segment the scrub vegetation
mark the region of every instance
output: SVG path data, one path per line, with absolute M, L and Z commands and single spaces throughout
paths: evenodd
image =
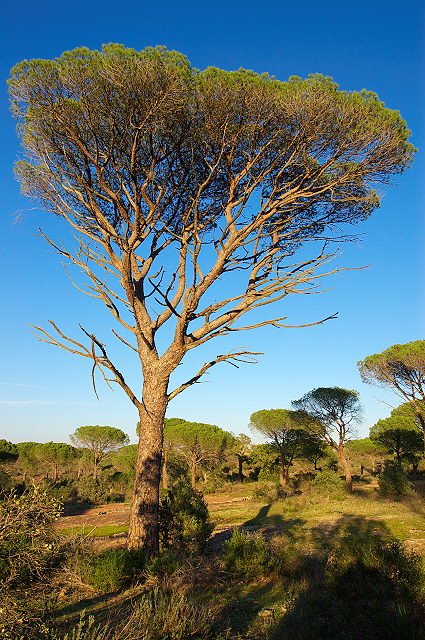
M 94 474 L 92 448 L 49 443 L 0 443 L 3 474 L 0 507 L 0 629 L 4 640 L 242 640 L 401 639 L 425 639 L 425 462 L 420 424 L 404 405 L 370 428 L 370 438 L 351 439 L 347 429 L 343 442 L 344 458 L 328 443 L 334 432 L 338 438 L 341 426 L 303 408 L 260 410 L 251 416 L 250 425 L 269 439 L 267 443 L 254 445 L 247 434 L 237 436 L 218 426 L 174 418 L 165 422 L 166 454 L 163 459 L 160 507 L 160 549 L 154 556 L 142 548 L 127 548 L 136 445 L 114 443 L 98 458 Z M 356 416 L 360 410 L 358 394 L 338 388 L 317 390 L 320 397 L 354 399 Z M 110 436 L 112 427 L 96 426 L 96 434 Z M 128 442 L 127 434 L 120 432 L 120 443 Z M 350 483 L 346 482 L 347 463 L 350 467 Z M 400 439 L 404 447 L 393 446 Z

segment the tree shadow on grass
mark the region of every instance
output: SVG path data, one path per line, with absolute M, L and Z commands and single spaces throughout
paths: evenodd
M 221 549 L 223 542 L 231 538 L 233 531 L 240 528 L 249 531 L 264 530 L 265 535 L 278 532 L 286 535 L 292 539 L 296 537 L 306 523 L 305 520 L 298 518 L 285 519 L 282 515 L 278 514 L 268 515 L 271 505 L 270 503 L 261 507 L 256 515 L 239 526 L 235 526 L 216 532 L 209 540 L 206 549 L 207 554 L 218 553 Z
M 101 611 L 109 608 L 107 603 L 110 603 L 111 598 L 114 598 L 123 592 L 117 589 L 117 591 L 106 593 L 93 595 L 92 597 L 87 597 L 73 603 L 67 604 L 62 607 L 58 606 L 55 612 L 55 616 L 58 618 L 67 617 L 66 623 L 69 624 L 69 617 L 73 618 L 74 617 L 78 618 L 80 614 L 96 606 L 96 615 L 100 614 Z M 97 606 L 105 602 L 105 607 L 99 607 Z
M 274 640 L 341 640 L 423 640 L 425 636 L 423 622 L 424 611 L 418 596 L 418 576 L 413 563 L 396 542 L 391 542 L 390 532 L 384 523 L 357 516 L 346 514 L 333 525 L 321 525 L 312 530 L 312 537 L 315 543 L 317 558 L 322 562 L 323 574 L 319 581 L 317 570 L 314 575 L 304 570 L 303 580 L 306 586 L 278 623 L 269 639 Z
M 266 529 L 270 528 L 277 529 L 283 534 L 287 535 L 288 537 L 293 538 L 300 532 L 302 527 L 306 524 L 306 520 L 299 518 L 294 518 L 286 519 L 280 514 L 268 515 L 270 510 L 271 503 L 260 508 L 259 512 L 252 518 L 243 523 L 242 527 L 248 529 L 251 527 L 260 529 Z

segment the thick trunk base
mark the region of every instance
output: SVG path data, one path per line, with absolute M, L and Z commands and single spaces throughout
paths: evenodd
M 143 406 L 140 412 L 140 425 L 138 455 L 135 472 L 134 491 L 130 514 L 128 541 L 128 548 L 143 548 L 149 556 L 157 555 L 159 548 L 159 505 L 162 459 L 164 418 L 168 400 L 166 389 L 166 384 L 160 384 L 155 380 L 149 384 L 145 383 L 143 393 Z

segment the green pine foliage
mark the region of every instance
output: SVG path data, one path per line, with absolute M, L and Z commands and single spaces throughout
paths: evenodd
M 235 529 L 232 534 L 231 538 L 223 543 L 223 550 L 222 559 L 224 570 L 236 580 L 243 580 L 249 582 L 262 576 L 267 570 L 268 555 L 266 545 L 262 536 L 247 533 L 240 529 Z
M 413 488 L 406 473 L 398 463 L 388 461 L 385 466 L 383 471 L 378 478 L 379 491 L 382 496 L 388 497 L 393 496 L 399 497 L 411 495 L 413 492 Z
M 178 483 L 163 496 L 160 507 L 160 520 L 161 544 L 163 548 L 170 548 L 185 553 L 193 554 L 202 551 L 212 532 L 214 526 L 210 520 L 208 509 L 201 493 L 195 490 L 183 481 Z

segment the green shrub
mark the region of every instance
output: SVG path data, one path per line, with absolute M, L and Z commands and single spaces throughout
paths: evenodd
M 51 479 L 45 479 L 42 486 L 46 489 L 47 493 L 53 498 L 61 502 L 62 504 L 73 503 L 77 501 L 78 497 L 77 489 L 71 480 L 65 479 L 59 481 L 55 481 Z
M 258 500 L 265 501 L 269 504 L 277 500 L 279 496 L 278 488 L 276 483 L 258 481 L 253 488 L 251 493 L 251 497 L 254 501 Z
M 125 616 L 119 616 L 119 621 L 112 630 L 104 625 L 95 625 L 92 616 L 87 619 L 82 618 L 79 623 L 72 631 L 61 637 L 61 640 L 187 640 L 191 637 L 195 640 L 206 640 L 211 638 L 211 626 L 213 622 L 214 612 L 210 607 L 193 603 L 189 597 L 183 593 L 155 587 L 143 594 L 136 604 L 132 606 L 130 612 L 125 611 Z M 54 640 L 60 640 L 56 635 Z
M 318 473 L 311 484 L 311 488 L 312 492 L 321 496 L 336 499 L 344 497 L 346 494 L 346 490 L 344 480 L 340 478 L 337 472 L 331 469 L 325 469 Z
M 83 476 L 78 480 L 77 485 L 78 496 L 81 501 L 91 504 L 103 504 L 107 502 L 109 495 L 109 488 L 105 483 L 91 476 Z
M 146 557 L 142 549 L 138 550 L 114 549 L 109 549 L 96 556 L 83 556 L 80 562 L 80 570 L 82 579 L 96 589 L 105 592 L 117 590 L 129 585 L 134 580 L 141 575 L 145 565 Z
M 401 542 L 389 539 L 377 533 L 373 534 L 356 536 L 353 529 L 348 529 L 335 546 L 334 552 L 329 558 L 326 568 L 326 577 L 328 584 L 344 591 L 360 590 L 364 595 L 366 590 L 394 593 L 414 601 L 424 592 L 425 582 L 424 564 L 421 556 L 407 550 Z
M 12 489 L 13 485 L 13 481 L 10 475 L 2 469 L 0 467 L 0 494 L 6 493 L 10 491 Z
M 213 525 L 210 520 L 207 506 L 201 493 L 193 489 L 187 483 L 181 482 L 176 485 L 163 496 L 160 506 L 160 524 L 161 544 L 162 548 L 172 548 L 177 551 L 185 553 L 198 553 L 203 549 L 213 530 Z
M 223 547 L 222 560 L 225 571 L 237 579 L 242 579 L 251 581 L 263 575 L 267 569 L 268 556 L 265 541 L 261 536 L 247 533 L 240 529 L 233 530 L 231 538 L 223 543 Z
M 154 557 L 147 563 L 145 572 L 148 577 L 152 577 L 162 579 L 171 575 L 180 567 L 181 561 L 176 552 L 171 549 L 162 549 L 157 556 Z
M 278 482 L 279 478 L 279 474 L 276 468 L 274 467 L 271 468 L 267 466 L 261 468 L 258 474 L 258 480 L 264 482 L 272 482 L 276 484 Z
M 379 493 L 383 496 L 402 496 L 411 495 L 413 491 L 412 485 L 409 480 L 407 475 L 399 465 L 394 462 L 387 462 L 382 473 L 378 476 Z
M 89 616 L 88 618 L 81 616 L 78 624 L 69 632 L 60 638 L 60 640 L 112 640 L 115 636 L 114 632 L 110 629 L 105 629 L 104 625 L 99 626 L 94 624 L 94 616 Z M 55 636 L 52 640 L 59 640 L 59 636 Z
M 45 604 L 39 600 L 34 600 L 34 597 L 29 598 L 27 592 L 18 594 L 10 593 L 5 593 L 0 590 L 0 636 L 1 640 L 56 640 L 56 638 L 52 638 L 50 625 L 47 622 L 45 614 Z

